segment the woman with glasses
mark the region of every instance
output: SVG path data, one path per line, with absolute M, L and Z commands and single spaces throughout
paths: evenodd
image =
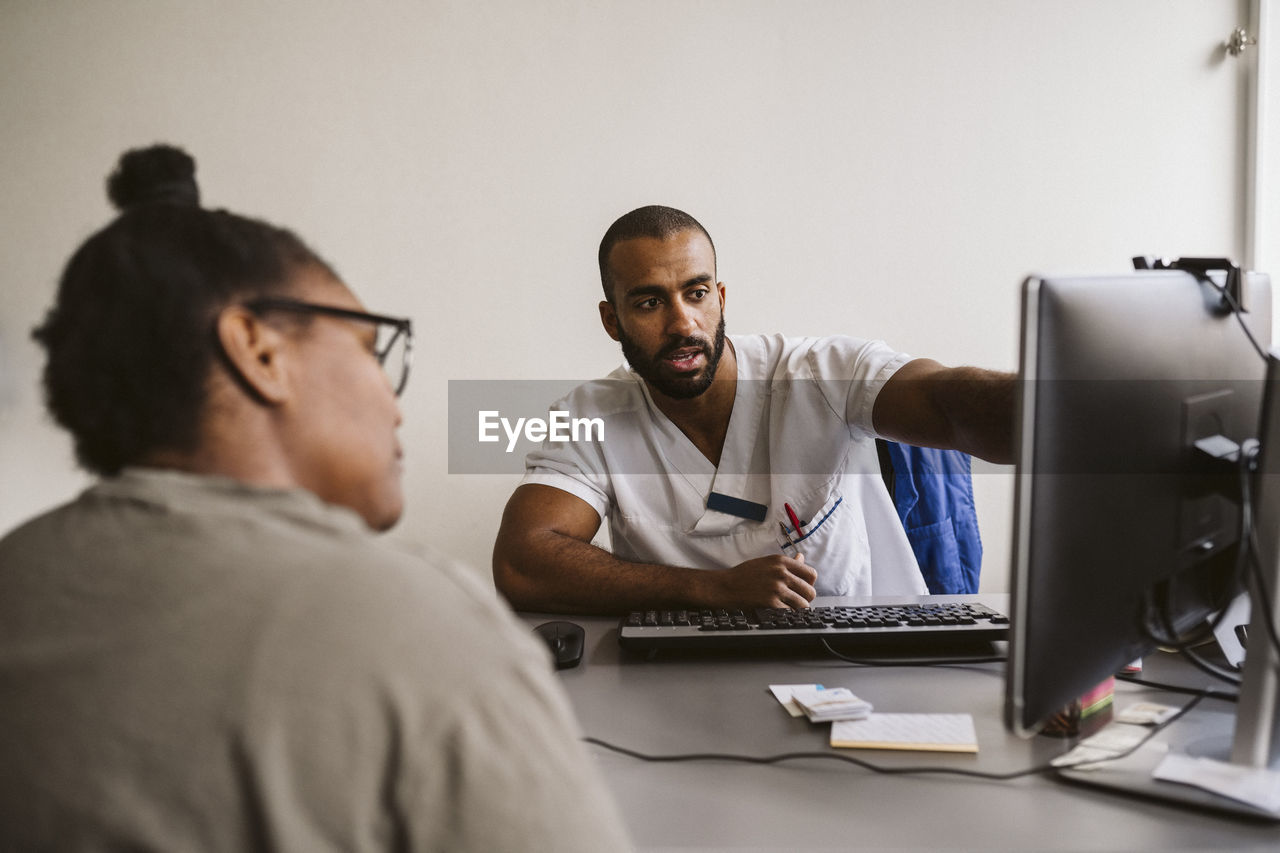
M 395 394 L 406 380 L 410 322 L 366 313 L 329 265 L 290 231 L 225 211 L 199 208 L 193 160 L 176 148 L 160 147 L 127 153 L 108 183 L 108 194 L 123 212 L 75 253 L 65 271 L 54 307 L 34 335 L 50 353 L 45 372 L 46 399 L 53 415 L 73 436 L 77 458 L 91 472 L 112 477 L 131 465 L 228 475 L 260 486 L 305 488 L 329 503 L 354 509 L 374 530 L 390 528 L 402 512 Z M 396 372 L 379 383 L 380 365 Z M 319 407 L 339 404 L 339 410 L 321 412 Z
M 412 330 L 409 321 L 367 312 L 330 266 L 288 230 L 226 211 L 201 208 L 192 158 L 176 148 L 161 146 L 126 153 L 107 187 L 121 214 L 77 249 L 64 271 L 53 307 L 34 335 L 47 352 L 44 385 L 49 412 L 72 434 L 77 458 L 99 481 L 76 499 L 17 528 L 0 543 L 0 849 L 610 850 L 627 844 L 541 647 L 467 571 L 440 557 L 416 555 L 374 536 L 402 514 L 398 394 L 405 389 Z

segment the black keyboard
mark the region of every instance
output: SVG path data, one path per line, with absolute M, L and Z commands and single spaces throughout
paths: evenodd
M 857 645 L 911 644 L 945 649 L 950 644 L 1007 639 L 1008 617 L 978 602 L 928 603 L 820 606 L 797 610 L 784 609 L 656 610 L 631 612 L 620 621 L 619 644 L 626 649 L 741 649 L 817 645 L 824 639 L 842 648 Z

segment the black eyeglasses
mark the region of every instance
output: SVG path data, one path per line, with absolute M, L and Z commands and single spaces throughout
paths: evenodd
M 401 394 L 407 383 L 412 359 L 412 324 L 410 319 L 393 317 L 337 307 L 311 303 L 287 298 L 265 297 L 246 302 L 243 306 L 254 312 L 278 310 L 315 314 L 376 324 L 377 328 L 374 355 L 386 373 L 397 396 Z

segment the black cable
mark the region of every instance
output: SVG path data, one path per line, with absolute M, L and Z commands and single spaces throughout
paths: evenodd
M 1252 525 L 1250 524 L 1248 535 L 1241 546 L 1249 550 L 1249 573 L 1256 586 L 1257 598 L 1263 613 L 1263 622 L 1275 651 L 1280 655 L 1280 637 L 1277 630 L 1275 616 L 1271 607 L 1270 592 L 1267 588 L 1260 561 L 1260 551 Z M 1255 350 L 1264 362 L 1269 362 L 1268 355 L 1259 344 L 1244 321 L 1242 309 L 1225 285 L 1220 287 L 1206 275 L 1205 279 L 1222 295 Z M 1251 514 L 1251 490 L 1246 472 L 1247 463 L 1242 465 L 1242 512 L 1247 511 Z M 1244 464 L 1246 454 L 1242 451 L 1241 458 Z M 1280 448 L 1273 448 L 1272 453 L 1279 452 Z M 1254 461 L 1252 457 L 1248 461 Z
M 1237 673 L 1228 671 L 1200 655 L 1194 648 L 1195 641 L 1191 636 L 1180 638 L 1173 644 L 1174 650 L 1199 670 L 1211 676 L 1239 688 L 1242 679 Z M 1210 627 L 1210 631 L 1215 630 L 1222 623 L 1228 605 L 1224 604 L 1219 606 Z M 1172 634 L 1174 629 L 1166 598 L 1165 607 L 1160 611 L 1165 623 L 1165 627 Z
M 1149 591 L 1147 595 L 1147 606 L 1159 617 L 1160 629 L 1153 625 L 1149 616 L 1143 620 L 1142 629 L 1144 638 L 1162 648 L 1172 652 L 1180 652 L 1189 647 L 1201 644 L 1214 638 L 1213 632 L 1224 617 L 1222 615 L 1228 602 L 1222 603 L 1213 602 L 1208 605 L 1214 611 L 1211 620 L 1207 623 L 1197 623 L 1186 633 L 1179 636 L 1173 624 L 1170 609 L 1169 587 L 1166 585 Z
M 657 755 L 639 752 L 592 736 L 583 736 L 583 741 L 638 760 L 653 763 L 673 763 L 697 761 L 722 761 L 761 765 L 770 765 L 797 760 L 832 760 L 847 763 L 878 774 L 887 775 L 952 775 L 994 781 L 1007 781 L 1025 777 L 1055 772 L 1059 768 L 1051 763 L 1040 764 L 1021 770 L 999 773 L 986 772 L 957 767 L 935 766 L 923 766 L 885 767 L 854 756 L 830 752 L 792 752 L 760 756 L 713 752 Z M 1167 720 L 1155 726 L 1141 739 L 1125 750 L 1114 755 L 1086 762 L 1091 767 L 1122 759 L 1134 753 L 1163 729 L 1185 715 L 1209 695 L 1209 691 L 1200 691 Z
M 1271 642 L 1277 653 L 1280 653 L 1280 641 L 1265 579 L 1260 563 L 1259 550 L 1253 527 L 1250 521 L 1247 537 L 1243 541 L 1241 547 L 1249 549 L 1249 571 L 1257 587 L 1258 598 L 1264 615 L 1263 621 Z M 1225 285 L 1220 287 L 1206 276 L 1210 284 L 1220 292 L 1253 347 L 1264 362 L 1269 362 L 1268 355 L 1259 344 L 1244 321 L 1242 309 Z M 1242 515 L 1247 512 L 1252 517 L 1251 490 L 1248 477 L 1249 462 L 1255 461 L 1253 455 L 1246 459 L 1246 453 L 1241 451 L 1242 493 Z M 1273 448 L 1272 452 L 1278 452 L 1280 448 Z
M 1275 616 L 1271 607 L 1270 591 L 1266 583 L 1266 578 L 1261 565 L 1260 549 L 1256 537 L 1256 529 L 1251 523 L 1243 546 L 1249 550 L 1249 575 L 1255 586 L 1253 598 L 1257 601 L 1263 616 L 1262 620 L 1274 649 L 1280 655 L 1280 636 L 1277 631 Z M 1253 515 L 1251 483 L 1247 474 L 1242 476 L 1242 515 L 1247 514 L 1251 520 Z
M 771 765 L 788 761 L 814 759 L 841 761 L 883 775 L 934 774 L 965 776 L 990 780 L 1009 780 L 1048 772 L 1054 769 L 1050 764 L 1038 765 L 1022 770 L 999 774 L 952 767 L 934 766 L 906 767 L 885 767 L 850 755 L 828 752 L 793 752 L 762 756 L 715 752 L 656 755 L 643 753 L 590 736 L 584 736 L 584 741 L 627 756 L 648 762 L 665 763 L 712 760 L 763 765 Z
M 1220 286 L 1205 273 L 1202 280 L 1206 282 L 1221 295 L 1244 332 L 1251 345 L 1264 362 L 1268 361 L 1267 353 L 1260 345 L 1243 319 L 1244 312 L 1225 284 Z M 1243 277 L 1243 271 L 1239 274 Z
M 1252 548 L 1252 558 L 1250 562 L 1252 573 L 1252 577 L 1256 585 L 1257 599 L 1261 607 L 1263 615 L 1263 622 L 1272 644 L 1277 653 L 1280 654 L 1280 637 L 1277 632 L 1275 616 L 1271 607 L 1270 592 L 1266 585 L 1266 580 L 1258 556 L 1256 537 L 1251 536 Z
M 1167 634 L 1159 635 L 1147 619 L 1143 621 L 1143 632 L 1146 638 L 1157 645 L 1176 652 L 1185 652 L 1193 646 L 1214 639 L 1214 633 L 1225 619 L 1231 601 L 1236 595 L 1235 590 L 1244 589 L 1247 582 L 1247 562 L 1249 550 L 1246 544 L 1252 529 L 1251 514 L 1248 510 L 1247 490 L 1242 489 L 1242 510 L 1236 558 L 1229 582 L 1224 585 L 1225 600 L 1209 604 L 1214 611 L 1209 623 L 1196 625 L 1186 634 L 1179 636 L 1173 624 L 1170 611 L 1169 588 L 1165 587 L 1161 601 L 1151 605 L 1160 616 Z
M 1201 625 L 1179 637 L 1172 622 L 1169 597 L 1167 588 L 1160 605 L 1156 608 L 1167 636 L 1159 636 L 1148 620 L 1144 620 L 1143 629 L 1147 639 L 1179 653 L 1195 667 L 1215 678 L 1238 687 L 1242 680 L 1238 672 L 1227 670 L 1199 654 L 1193 647 L 1204 639 L 1211 639 L 1224 621 L 1235 590 L 1247 588 L 1250 558 L 1255 553 L 1253 512 L 1249 479 L 1254 453 L 1242 448 L 1240 452 L 1237 467 L 1240 478 L 1240 512 L 1239 539 L 1232 574 L 1224 588 L 1227 600 L 1214 605 L 1215 611 L 1207 626 Z M 1223 295 L 1234 306 L 1229 294 L 1224 288 Z
M 1190 645 L 1177 650 L 1180 655 L 1198 669 L 1211 676 L 1238 688 L 1242 682 L 1241 676 L 1237 673 L 1224 669 L 1213 662 L 1203 657 Z
M 1238 673 L 1224 669 L 1201 655 L 1195 649 L 1195 645 L 1206 639 L 1212 639 L 1212 633 L 1223 621 L 1229 602 L 1219 605 L 1207 630 L 1202 626 L 1197 626 L 1191 633 L 1177 637 L 1169 610 L 1169 602 L 1166 594 L 1160 606 L 1156 608 L 1164 629 L 1168 632 L 1168 636 L 1160 636 L 1153 628 L 1149 621 L 1143 620 L 1143 632 L 1148 640 L 1171 651 L 1179 654 L 1195 667 L 1210 676 L 1239 688 L 1241 679 Z M 1244 554 L 1244 545 L 1239 553 Z M 1241 561 L 1237 558 L 1237 564 L 1241 566 Z
M 1133 674 L 1121 672 L 1114 675 L 1117 680 L 1141 686 L 1162 690 L 1162 691 L 1194 695 L 1204 693 L 1207 698 L 1213 698 L 1231 702 L 1238 702 L 1238 694 L 1218 692 L 1212 688 L 1175 685 L 1145 679 Z

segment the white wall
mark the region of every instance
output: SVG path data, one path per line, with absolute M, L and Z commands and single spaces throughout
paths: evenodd
M 37 384 L 40 354 L 27 336 L 49 303 L 59 268 L 76 244 L 110 217 L 101 182 L 122 149 L 159 140 L 182 144 L 197 157 L 206 202 L 292 226 L 330 259 L 371 309 L 411 315 L 421 330 L 417 366 L 404 403 L 410 511 L 394 535 L 433 542 L 487 571 L 493 532 L 516 477 L 447 474 L 444 405 L 448 379 L 589 379 L 614 367 L 620 354 L 598 326 L 594 248 L 612 218 L 642 203 L 674 204 L 698 216 L 717 240 L 731 331 L 874 335 L 917 355 L 1007 369 L 1016 367 L 1018 283 L 1032 270 L 1121 270 L 1132 254 L 1233 254 L 1239 247 L 1239 81 L 1219 45 L 1240 20 L 1239 0 L 1086 0 L 1051 4 L 1004 0 L 652 0 L 645 2 L 474 0 L 359 4 L 9 0 L 0 7 L 0 253 L 0 531 L 68 497 L 86 481 L 74 469 L 67 439 L 42 415 Z M 976 478 L 987 553 L 984 589 L 1006 589 L 1011 476 L 988 470 Z

